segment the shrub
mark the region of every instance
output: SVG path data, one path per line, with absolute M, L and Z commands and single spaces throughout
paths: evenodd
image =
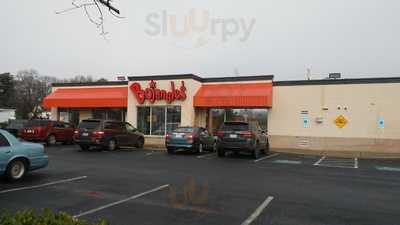
M 82 220 L 75 219 L 70 215 L 64 212 L 54 213 L 50 209 L 46 209 L 39 213 L 38 213 L 33 210 L 22 210 L 17 212 L 13 214 L 6 212 L 0 214 L 0 224 L 3 225 L 109 225 L 106 221 L 102 220 L 97 223 L 90 223 L 86 221 Z

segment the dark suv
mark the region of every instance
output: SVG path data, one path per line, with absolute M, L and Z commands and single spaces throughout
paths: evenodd
M 269 149 L 269 144 L 267 135 L 265 131 L 261 129 L 257 122 L 224 122 L 221 126 L 217 132 L 218 139 L 217 143 L 218 155 L 220 157 L 224 157 L 227 150 L 238 152 L 244 151 L 251 152 L 256 159 L 259 158 L 261 152 L 268 153 Z
M 84 121 L 83 119 L 74 133 L 74 139 L 75 143 L 79 145 L 82 150 L 88 150 L 92 146 L 97 146 L 102 147 L 108 150 L 112 151 L 120 147 L 132 147 L 143 148 L 144 142 L 144 135 L 131 125 L 129 123 L 116 121 L 104 120 L 89 119 Z
M 74 128 L 71 124 L 59 121 L 43 120 L 30 120 L 25 124 L 24 128 L 19 131 L 19 137 L 25 140 L 30 141 L 46 142 L 49 145 L 53 145 L 57 143 L 57 142 L 61 142 L 66 144 L 68 143 L 72 143 L 73 139 Z

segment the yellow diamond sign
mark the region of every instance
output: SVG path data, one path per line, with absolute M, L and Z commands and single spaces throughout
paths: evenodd
M 338 128 L 343 128 L 347 125 L 348 121 L 343 115 L 341 115 L 337 117 L 334 121 L 334 122 Z

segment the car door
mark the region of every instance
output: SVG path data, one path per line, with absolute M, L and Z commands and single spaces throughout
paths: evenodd
M 124 146 L 127 144 L 126 141 L 126 133 L 125 131 L 121 129 L 120 123 L 108 121 L 109 122 L 105 122 L 104 126 L 104 130 L 108 138 L 112 138 L 116 140 L 117 144 L 120 146 Z
M 55 136 L 57 141 L 65 141 L 64 132 L 64 127 L 63 123 L 59 122 L 53 122 L 52 127 L 52 131 L 49 133 L 53 133 Z
M 73 139 L 74 130 L 75 130 L 73 126 L 69 123 L 63 123 L 64 135 L 65 140 L 70 141 Z
M 132 126 L 132 125 L 128 123 L 124 123 L 127 134 L 127 136 L 129 143 L 130 146 L 136 146 L 138 138 L 139 137 L 137 129 Z
M 12 148 L 9 142 L 5 136 L 4 135 L 0 133 L 0 174 L 1 174 L 6 170 L 7 164 L 10 159 L 12 156 Z

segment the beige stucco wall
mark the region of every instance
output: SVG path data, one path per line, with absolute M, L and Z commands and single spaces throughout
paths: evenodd
M 184 79 L 182 80 L 155 80 L 156 84 L 159 89 L 171 90 L 171 81 L 175 82 L 175 87 L 178 88 L 181 86 L 181 81 L 185 81 L 186 92 L 187 98 L 183 101 L 175 101 L 169 105 L 166 101 L 157 101 L 153 104 L 147 101 L 142 105 L 138 103 L 136 98 L 130 89 L 128 92 L 128 100 L 127 121 L 136 127 L 137 125 L 137 106 L 166 106 L 168 105 L 181 106 L 181 126 L 192 126 L 195 122 L 195 110 L 193 106 L 193 97 L 199 89 L 201 87 L 201 83 L 195 80 L 189 79 Z M 144 89 L 148 87 L 150 80 L 146 81 L 137 81 L 141 86 Z M 136 81 L 130 81 L 128 87 L 135 83 Z
M 273 106 L 269 113 L 268 122 L 268 127 L 272 148 L 293 148 L 317 150 L 370 151 L 395 151 L 400 152 L 400 106 L 396 104 L 400 96 L 400 84 L 347 84 L 343 85 L 319 85 L 297 86 L 275 86 L 273 92 Z M 333 122 L 339 115 L 343 115 L 348 121 L 347 126 L 341 129 Z M 303 128 L 302 111 L 308 111 L 311 124 L 309 128 Z M 378 117 L 385 117 L 385 129 L 378 128 Z M 319 116 L 324 121 L 320 124 L 315 121 Z

